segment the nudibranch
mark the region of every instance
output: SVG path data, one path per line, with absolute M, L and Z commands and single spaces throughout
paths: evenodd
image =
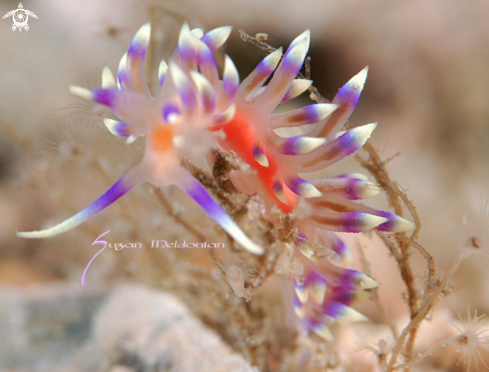
M 159 67 L 160 92 L 153 97 L 143 71 L 143 64 L 151 33 L 150 25 L 146 24 L 138 31 L 127 53 L 121 58 L 116 80 L 107 66 L 102 71 L 102 87 L 91 90 L 72 86 L 71 93 L 109 108 L 120 121 L 105 118 L 107 129 L 116 136 L 126 137 L 128 145 L 145 134 L 146 146 L 142 161 L 127 172 L 101 197 L 73 217 L 49 229 L 30 232 L 17 232 L 18 236 L 26 238 L 47 238 L 66 231 L 84 222 L 114 202 L 139 183 L 149 182 L 158 187 L 176 185 L 190 196 L 227 232 L 245 249 L 255 254 L 263 254 L 263 248 L 249 239 L 199 183 L 181 164 L 183 157 L 196 161 L 210 154 L 216 145 L 224 151 L 233 151 L 251 168 L 251 172 L 231 171 L 230 178 L 235 187 L 246 195 L 260 194 L 269 210 L 275 206 L 288 214 L 303 200 L 309 213 L 296 223 L 301 239 L 319 244 L 331 253 L 328 257 L 317 259 L 301 244 L 297 243 L 295 248 L 305 269 L 295 277 L 293 304 L 299 328 L 312 331 L 327 339 L 331 337 L 328 326 L 333 320 L 344 322 L 366 319 L 349 306 L 368 296 L 364 290 L 378 286 L 377 282 L 359 271 L 342 268 L 331 263 L 332 257 L 348 263 L 353 258 L 347 247 L 333 232 L 363 232 L 372 229 L 390 232 L 412 231 L 414 224 L 394 214 L 377 210 L 354 201 L 381 194 L 381 189 L 361 174 L 343 174 L 335 177 L 304 179 L 301 175 L 324 169 L 357 151 L 364 145 L 378 124 L 373 123 L 341 131 L 358 102 L 367 76 L 368 68 L 364 68 L 341 88 L 331 103 L 316 103 L 284 113 L 275 113 L 277 106 L 300 95 L 311 86 L 312 81 L 297 78 L 309 48 L 310 32 L 306 31 L 297 37 L 283 55 L 281 48 L 270 54 L 241 82 L 234 63 L 229 56 L 225 56 L 224 70 L 221 78 L 212 52 L 225 43 L 232 27 L 221 27 L 205 33 L 200 29 L 191 30 L 186 22 L 181 28 L 177 48 L 168 63 L 163 60 Z M 288 138 L 276 134 L 276 129 L 298 127 L 316 124 L 307 134 Z M 235 276 L 240 289 L 239 296 L 244 295 L 241 277 Z

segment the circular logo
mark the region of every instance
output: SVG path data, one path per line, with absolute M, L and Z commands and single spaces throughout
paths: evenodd
M 14 25 L 20 28 L 21 28 L 25 27 L 28 21 L 28 15 L 25 9 L 16 9 L 13 15 L 13 19 Z

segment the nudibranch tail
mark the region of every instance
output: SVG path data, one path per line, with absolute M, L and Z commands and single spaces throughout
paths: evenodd
M 142 167 L 136 166 L 123 175 L 120 179 L 101 196 L 88 206 L 76 214 L 64 221 L 50 228 L 44 230 L 27 232 L 20 232 L 16 231 L 16 236 L 23 238 L 36 239 L 52 237 L 67 231 L 85 222 L 113 203 L 141 182 L 144 182 L 146 178 Z
M 249 239 L 243 231 L 239 227 L 219 205 L 207 192 L 203 186 L 188 173 L 182 170 L 182 171 L 175 183 L 176 185 L 196 201 L 213 220 L 218 224 L 239 244 L 245 249 L 251 253 L 259 255 L 264 254 L 264 249 L 260 246 Z

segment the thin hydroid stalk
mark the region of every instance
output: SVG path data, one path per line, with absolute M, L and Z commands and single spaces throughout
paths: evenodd
M 394 370 L 394 365 L 400 352 L 405 339 L 412 330 L 418 327 L 422 320 L 423 320 L 433 304 L 439 297 L 442 291 L 446 289 L 446 286 L 449 280 L 458 268 L 462 259 L 460 254 L 457 259 L 454 263 L 445 274 L 443 278 L 437 288 L 432 292 L 430 296 L 425 299 L 421 305 L 416 315 L 402 332 L 393 351 L 392 356 L 388 365 L 387 372 Z
M 409 363 L 398 364 L 391 369 L 394 370 L 402 368 L 409 368 L 413 367 L 421 362 L 425 359 L 430 356 L 437 351 L 445 347 L 449 344 L 455 342 L 459 339 L 460 335 L 456 335 L 451 337 L 447 339 L 445 339 L 436 344 L 423 353 L 418 355 L 418 358 L 414 359 Z

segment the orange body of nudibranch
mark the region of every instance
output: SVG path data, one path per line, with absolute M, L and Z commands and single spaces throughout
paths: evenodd
M 249 165 L 261 182 L 261 190 L 266 193 L 266 198 L 273 198 L 274 202 L 273 204 L 278 206 L 284 213 L 290 213 L 294 207 L 295 203 L 286 204 L 281 201 L 275 196 L 273 188 L 273 182 L 278 172 L 278 166 L 274 156 L 267 148 L 263 148 L 268 160 L 268 167 L 263 166 L 256 161 L 251 150 L 253 147 L 255 139 L 257 135 L 254 125 L 252 123 L 253 118 L 242 108 L 238 105 L 236 112 L 232 120 L 227 123 L 213 129 L 216 130 L 222 129 L 226 136 L 225 141 L 226 145 L 233 149 L 242 160 Z
M 173 128 L 168 126 L 163 126 L 155 129 L 152 133 L 152 144 L 153 148 L 157 151 L 165 151 L 169 149 L 173 144 Z

